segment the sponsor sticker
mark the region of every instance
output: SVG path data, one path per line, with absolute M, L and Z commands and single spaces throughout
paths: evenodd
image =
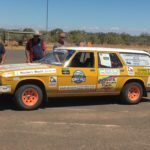
M 73 90 L 92 90 L 96 89 L 96 85 L 82 85 L 78 86 L 60 86 L 59 89 L 60 91 Z
M 134 71 L 133 67 L 128 67 L 128 75 L 134 76 Z
M 115 76 L 107 76 L 103 77 L 99 77 L 98 84 L 98 88 L 115 88 L 117 84 L 117 77 Z
M 99 56 L 101 61 L 101 65 L 108 66 L 106 67 L 111 67 L 111 62 L 110 55 L 108 54 L 101 54 L 100 52 Z
M 52 69 L 41 69 L 29 70 L 15 71 L 15 75 L 19 76 L 20 75 L 32 75 L 39 74 L 43 74 L 56 73 L 56 69 L 54 68 L 50 68 Z
M 148 67 L 147 65 L 146 67 L 143 68 L 145 69 L 150 69 L 149 65 Z
M 136 73 L 135 74 L 135 75 L 140 76 L 146 76 L 150 75 L 150 69 L 138 69 Z
M 122 58 L 124 59 L 127 64 L 127 65 L 138 66 L 150 66 L 149 56 L 145 54 L 121 54 Z
M 4 93 L 11 92 L 11 86 L 0 86 L 0 93 Z
M 72 82 L 79 83 L 81 83 L 86 81 L 86 77 L 84 73 L 82 71 L 76 70 L 78 71 L 75 71 L 72 77 Z
M 57 85 L 57 77 L 55 76 L 53 76 L 49 78 L 49 87 L 56 87 Z
M 70 70 L 67 68 L 62 68 L 62 74 L 66 74 L 64 75 L 70 74 Z
M 120 75 L 120 70 L 119 69 L 115 69 L 105 68 L 101 68 L 100 71 L 100 75 Z

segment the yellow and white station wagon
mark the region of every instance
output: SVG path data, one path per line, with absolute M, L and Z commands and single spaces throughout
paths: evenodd
M 120 99 L 123 103 L 132 104 L 136 104 L 140 102 L 142 97 L 146 97 L 150 89 L 150 54 L 144 51 L 123 49 L 109 48 L 75 47 L 62 47 L 54 50 L 47 54 L 44 58 L 39 61 L 35 63 L 24 64 L 20 64 L 0 65 L 0 94 L 12 94 L 18 107 L 25 110 L 32 110 L 38 108 L 44 100 L 45 100 L 49 97 L 62 97 L 85 96 L 91 96 L 120 95 Z

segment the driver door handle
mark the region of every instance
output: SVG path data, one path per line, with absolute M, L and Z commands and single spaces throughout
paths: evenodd
M 90 69 L 91 72 L 95 72 L 95 69 Z

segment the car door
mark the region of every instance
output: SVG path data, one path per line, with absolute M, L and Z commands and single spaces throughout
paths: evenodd
M 99 69 L 98 74 L 98 80 L 97 91 L 102 92 L 108 93 L 110 92 L 114 92 L 112 93 L 118 92 L 120 87 L 120 83 L 121 83 L 125 75 L 125 68 L 122 64 L 122 63 L 119 58 L 117 54 L 118 53 L 112 52 L 113 53 L 105 52 L 99 52 L 98 55 L 98 61 L 99 59 L 98 66 Z
M 96 91 L 97 77 L 97 70 L 95 67 L 95 55 L 97 55 L 93 52 L 87 51 L 88 52 L 83 51 L 85 52 L 78 52 L 76 53 L 68 66 L 69 67 L 63 67 L 61 71 L 61 73 L 58 78 L 59 90 L 58 92 L 61 93 L 66 93 L 71 94 L 75 93 L 78 94 L 90 92 L 95 92 Z

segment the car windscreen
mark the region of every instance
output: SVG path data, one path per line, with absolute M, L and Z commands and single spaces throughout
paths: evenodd
M 76 51 L 72 50 L 66 50 L 62 49 L 64 50 L 59 49 L 59 50 L 56 49 L 48 53 L 45 57 L 38 61 L 38 62 L 50 64 L 59 65 L 63 65 L 66 61 L 70 59 L 70 58 L 74 53 Z

